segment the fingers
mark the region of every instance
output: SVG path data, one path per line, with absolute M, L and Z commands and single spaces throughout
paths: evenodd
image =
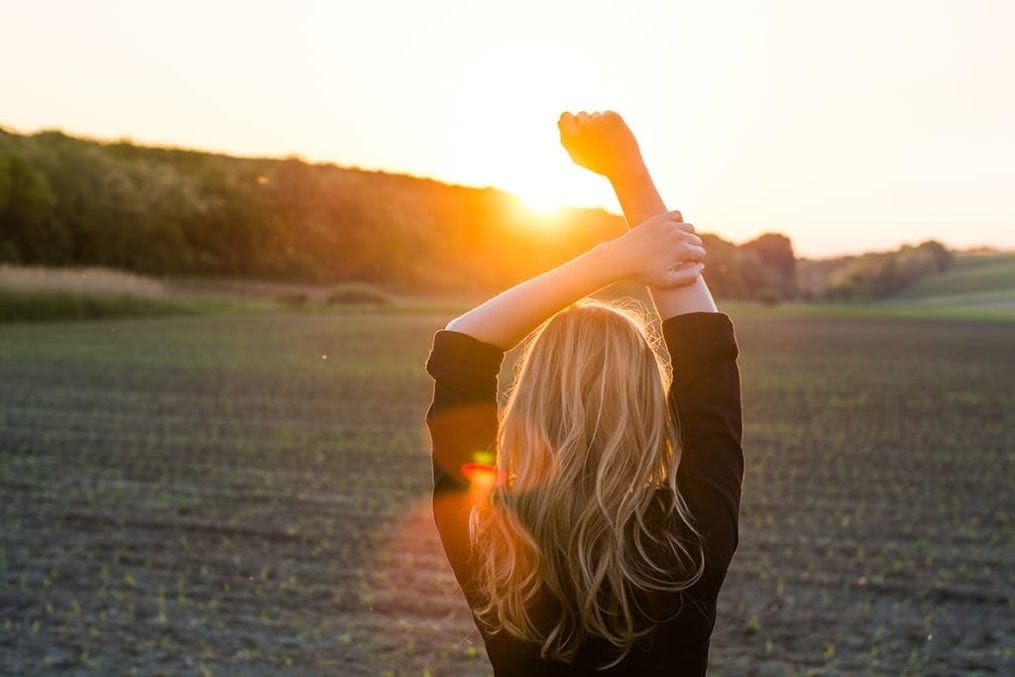
M 558 119 L 558 125 L 569 124 L 573 123 L 577 126 L 607 120 L 613 122 L 621 120 L 620 115 L 613 110 L 588 112 L 583 110 L 575 114 L 566 111 L 561 113 Z
M 574 116 L 569 113 L 563 113 L 558 121 L 558 126 L 562 135 L 569 134 L 567 135 L 572 135 L 578 131 L 578 125 Z
M 672 272 L 689 272 L 690 270 L 695 269 L 699 266 L 704 267 L 704 264 L 700 262 L 685 261 L 674 265 L 669 269 Z
M 684 223 L 682 213 L 678 210 L 674 210 L 666 213 L 666 218 L 678 224 L 681 228 L 687 232 L 692 233 L 696 232 L 694 227 L 691 223 Z
M 693 260 L 699 260 L 704 257 L 703 239 L 696 234 L 692 224 L 674 221 L 669 218 L 673 215 L 679 215 L 679 212 L 669 212 L 664 220 L 656 218 L 649 219 L 645 225 L 653 230 L 643 232 L 652 233 L 651 239 L 655 246 L 664 248 L 675 253 L 680 257 L 697 257 Z
M 702 239 L 696 234 L 693 225 L 684 223 L 674 223 L 670 225 L 674 228 L 671 233 L 676 241 L 689 243 L 701 247 L 703 243 Z
M 699 262 L 705 260 L 706 254 L 701 238 L 695 234 L 674 226 L 669 232 L 668 237 L 658 243 L 662 245 L 664 241 L 672 255 L 677 260 L 683 262 Z M 681 224 L 672 224 L 676 226 Z
M 664 280 L 666 288 L 671 288 L 685 286 L 693 283 L 697 280 L 704 268 L 704 264 L 696 263 L 695 264 L 678 268 L 668 272 Z
M 706 256 L 706 253 L 703 247 L 692 245 L 687 245 L 684 253 L 681 257 L 681 260 L 688 261 L 700 262 L 704 260 Z
M 696 233 L 695 227 L 691 224 L 680 221 L 681 222 L 674 222 L 674 225 L 678 227 L 682 231 L 686 233 L 692 234 Z
M 558 126 L 562 131 L 566 131 L 573 134 L 577 133 L 581 131 L 581 123 L 587 118 L 587 114 L 583 111 L 576 115 L 565 111 L 560 116 L 558 120 Z

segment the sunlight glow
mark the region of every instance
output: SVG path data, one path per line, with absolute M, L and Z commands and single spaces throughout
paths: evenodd
M 494 485 L 496 476 L 496 469 L 491 466 L 474 463 L 469 463 L 462 466 L 463 473 L 473 486 L 483 489 L 489 489 Z
M 578 207 L 617 210 L 618 206 L 607 181 L 571 165 L 567 161 L 548 167 L 541 165 L 528 172 L 521 166 L 500 182 L 504 189 L 519 198 L 520 212 L 518 216 L 522 224 L 528 228 L 537 229 L 553 228 L 560 223 L 556 219 L 564 209 Z M 509 173 L 501 168 L 504 173 Z
M 497 470 L 494 466 L 482 463 L 467 463 L 462 466 L 463 474 L 469 482 L 470 501 L 476 504 L 485 503 L 490 493 L 497 482 Z
M 564 207 L 559 197 L 550 193 L 540 194 L 533 193 L 526 197 L 521 198 L 527 210 L 528 210 L 538 217 L 552 217 L 558 214 Z
M 579 168 L 567 164 L 562 167 L 539 167 L 527 172 L 521 167 L 512 172 L 502 171 L 505 175 L 501 183 L 505 189 L 519 197 L 527 207 L 538 214 L 548 215 L 567 207 L 615 208 L 615 200 L 606 180 L 587 173 Z
M 76 3 L 38 0 L 11 4 L 4 17 L 12 27 L 0 42 L 0 61 L 19 65 L 0 74 L 5 99 L 0 125 L 26 132 L 58 127 L 70 133 L 263 157 L 297 155 L 308 160 L 429 177 L 466 186 L 502 188 L 520 197 L 537 215 L 566 205 L 618 207 L 605 180 L 576 168 L 560 147 L 555 123 L 561 111 L 615 109 L 633 125 L 663 198 L 702 229 L 739 242 L 770 230 L 789 234 L 798 253 L 811 256 L 882 248 L 933 237 L 958 247 L 986 243 L 1015 247 L 1010 159 L 1015 153 L 1015 88 L 1008 86 L 1015 47 L 1005 31 L 1015 18 L 1015 2 L 931 3 L 907 0 L 884 3 L 816 3 L 799 0 L 716 3 L 588 0 L 580 6 L 521 0 L 507 13 L 490 4 L 451 0 L 431 4 L 392 0 L 355 4 L 297 0 L 282 11 L 273 3 L 179 0 L 170 12 L 116 0 Z M 27 62 L 42 42 L 53 48 Z

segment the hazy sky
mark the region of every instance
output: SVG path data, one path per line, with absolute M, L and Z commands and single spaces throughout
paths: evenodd
M 245 155 L 297 155 L 313 160 L 429 176 L 456 183 L 501 186 L 538 205 L 573 203 L 618 207 L 605 181 L 574 168 L 557 142 L 556 119 L 562 110 L 614 108 L 628 118 L 668 204 L 702 229 L 739 241 L 769 230 L 786 232 L 804 256 L 883 248 L 933 237 L 958 246 L 986 243 L 1015 248 L 1015 3 L 1009 0 L 789 2 L 649 1 L 513 2 L 358 0 L 354 2 L 148 2 L 0 0 L 0 125 L 24 132 L 57 127 L 77 134 L 210 149 Z

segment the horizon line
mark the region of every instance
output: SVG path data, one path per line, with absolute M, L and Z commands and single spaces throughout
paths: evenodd
M 49 132 L 56 132 L 81 140 L 107 145 L 122 143 L 153 149 L 201 153 L 223 156 L 231 159 L 281 161 L 293 159 L 309 166 L 329 166 L 344 170 L 404 177 L 425 181 L 430 181 L 452 187 L 479 191 L 494 190 L 510 196 L 525 204 L 525 198 L 505 188 L 493 185 L 480 185 L 463 183 L 430 175 L 416 174 L 409 170 L 386 167 L 372 167 L 355 164 L 341 164 L 333 159 L 310 159 L 301 153 L 294 151 L 282 155 L 260 154 L 247 154 L 223 148 L 185 146 L 171 141 L 145 141 L 128 135 L 108 137 L 56 127 L 40 126 L 31 131 L 0 122 L 0 131 L 9 132 L 24 136 L 32 136 Z M 795 259 L 823 260 L 890 252 L 906 246 L 916 246 L 929 240 L 939 241 L 951 251 L 962 252 L 994 251 L 998 253 L 1015 252 L 1015 248 L 984 242 L 959 247 L 929 236 L 919 242 L 900 241 L 893 249 L 878 248 L 872 249 L 838 250 L 834 253 L 810 254 L 794 251 Z M 619 218 L 624 216 L 601 204 L 565 204 L 545 211 L 544 218 L 553 218 L 555 214 L 568 210 L 598 210 Z M 765 234 L 780 234 L 795 242 L 789 234 L 778 230 L 766 229 L 740 242 L 726 239 L 739 247 Z M 721 237 L 716 231 L 703 230 L 703 232 Z

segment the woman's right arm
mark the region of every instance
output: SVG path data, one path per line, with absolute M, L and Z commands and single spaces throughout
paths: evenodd
M 628 224 L 638 224 L 650 216 L 668 211 L 667 210 L 644 163 L 614 174 L 610 179 L 624 212 Z M 679 315 L 694 312 L 717 312 L 717 307 L 706 282 L 699 274 L 693 283 L 680 288 L 666 289 L 655 287 L 648 287 L 653 302 L 661 319 L 665 319 Z M 678 212 L 670 212 L 676 215 L 677 220 L 682 221 L 682 215 Z M 688 225 L 693 233 L 693 226 Z
M 604 176 L 609 179 L 621 204 L 629 227 L 633 227 L 649 218 L 667 211 L 645 164 L 633 134 L 619 115 L 610 111 L 588 115 L 580 112 L 577 116 L 566 113 L 562 115 L 558 123 L 562 143 L 576 163 Z M 717 312 L 717 307 L 705 282 L 699 274 L 693 283 L 678 288 L 666 289 L 650 286 L 649 291 L 661 319 L 692 312 Z M 681 221 L 683 217 L 677 212 L 671 212 Z M 693 233 L 693 226 L 687 223 L 687 228 Z
M 672 289 L 648 288 L 662 320 L 662 333 L 671 358 L 673 378 L 669 394 L 671 411 L 678 421 L 681 441 L 681 455 L 678 470 L 679 488 L 705 538 L 705 544 L 714 573 L 720 577 L 737 547 L 739 512 L 743 474 L 742 425 L 740 375 L 736 360 L 739 352 L 731 319 L 719 311 L 704 280 L 699 276 L 692 284 Z M 601 114 L 562 115 L 559 124 L 562 143 L 576 163 L 610 179 L 630 226 L 649 217 L 667 210 L 645 165 L 634 136 L 619 115 L 609 112 Z
M 671 358 L 673 378 L 669 394 L 669 404 L 678 424 L 681 446 L 677 478 L 679 490 L 695 518 L 698 527 L 705 537 L 705 547 L 716 573 L 725 569 L 737 548 L 739 513 L 744 467 L 742 444 L 742 417 L 740 375 L 736 361 L 739 351 L 732 322 L 726 314 L 715 312 L 691 312 L 671 317 L 662 323 L 663 336 Z

